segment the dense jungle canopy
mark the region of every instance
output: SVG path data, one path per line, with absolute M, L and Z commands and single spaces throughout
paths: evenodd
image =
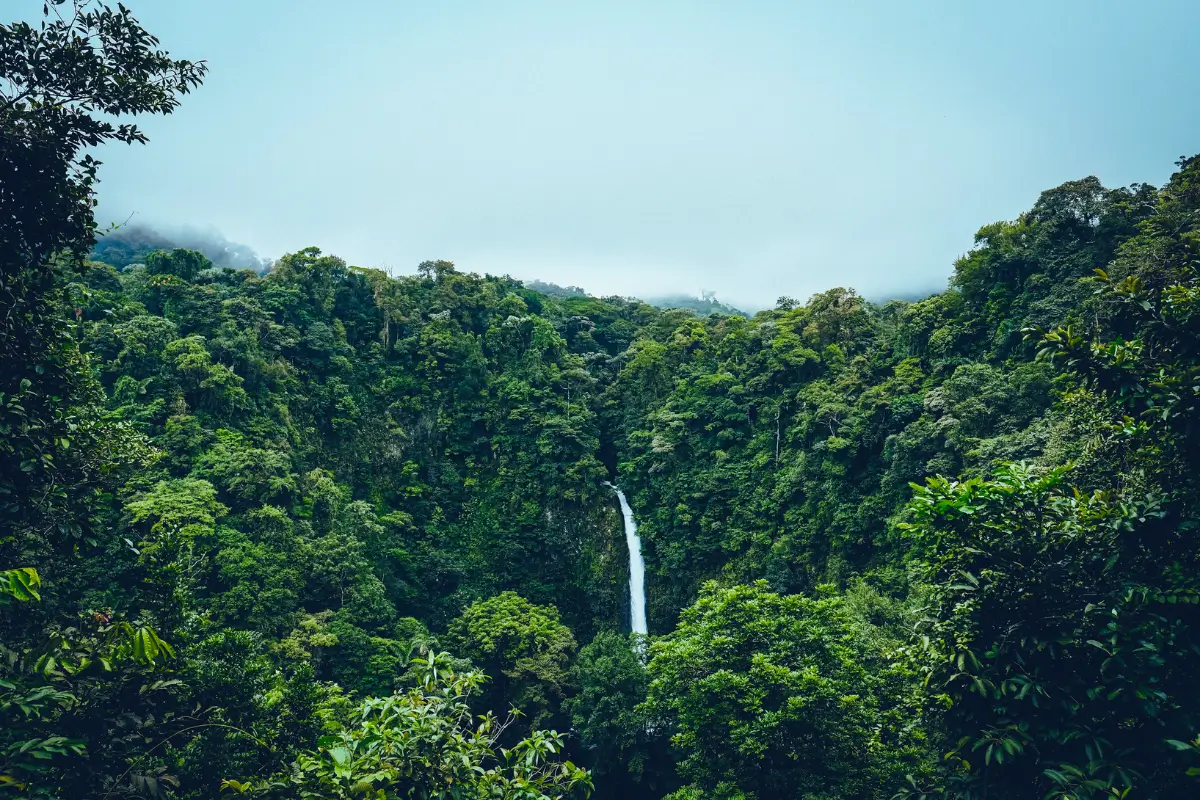
M 1200 774 L 1200 471 L 1200 158 L 1182 158 L 1167 184 L 1108 188 L 1090 176 L 1044 191 L 1018 219 L 984 225 L 944 291 L 915 302 L 872 303 L 843 287 L 747 316 L 707 299 L 706 313 L 462 272 L 440 260 L 397 278 L 309 247 L 253 269 L 216 265 L 196 250 L 107 247 L 94 219 L 97 144 L 145 140 L 118 116 L 167 114 L 205 79 L 205 63 L 173 59 L 126 9 L 68 3 L 39 23 L 0 26 L 0 788 L 0 798 L 212 798 L 222 794 L 288 798 L 805 798 L 1155 798 L 1195 796 Z M 629 635 L 628 557 L 611 481 L 624 489 L 639 523 L 647 572 L 650 636 Z

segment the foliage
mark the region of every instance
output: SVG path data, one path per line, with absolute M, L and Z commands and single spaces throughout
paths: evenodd
M 151 628 L 99 612 L 85 617 L 85 628 L 72 623 L 74 612 L 60 595 L 78 549 L 101 546 L 96 522 L 127 469 L 145 467 L 152 459 L 142 439 L 127 426 L 103 419 L 100 393 L 77 343 L 77 329 L 66 313 L 72 298 L 63 278 L 82 270 L 82 258 L 94 241 L 94 188 L 99 162 L 87 151 L 105 142 L 145 142 L 135 124 L 118 120 L 134 115 L 170 113 L 203 78 L 205 65 L 171 58 L 125 9 L 81 2 L 47 4 L 41 25 L 18 22 L 0 26 L 0 370 L 0 554 L 6 608 L 0 620 L 0 707 L 5 718 L 0 737 L 0 792 L 42 797 L 76 796 L 111 782 L 137 744 L 122 727 L 142 719 L 128 692 L 151 704 L 171 687 L 150 678 L 174 652 Z M 10 597 L 18 602 L 44 599 L 46 608 L 13 610 Z M 91 764 L 108 762 L 108 769 L 94 770 Z
M 872 305 L 848 289 L 831 289 L 801 303 L 788 299 L 750 319 L 734 316 L 703 319 L 668 311 L 640 330 L 607 394 L 617 438 L 621 483 L 636 513 L 646 550 L 651 631 L 667 632 L 705 579 L 748 581 L 765 576 L 781 591 L 803 592 L 903 558 L 906 547 L 896 525 L 913 483 L 934 475 L 980 475 L 996 462 L 1043 458 L 1054 464 L 1078 455 L 1079 438 L 1066 433 L 1071 423 L 1056 404 L 1060 390 L 1050 363 L 1032 360 L 1034 346 L 1022 340 L 1023 328 L 1102 323 L 1112 317 L 1095 293 L 1094 269 L 1118 259 L 1158 216 L 1159 190 L 1145 186 L 1108 190 L 1091 177 L 1044 192 L 1032 210 L 1017 220 L 984 226 L 976 236 L 976 247 L 956 264 L 950 290 L 917 302 Z
M 644 661 L 646 641 L 635 636 L 602 631 L 587 645 L 580 650 L 573 665 L 572 681 L 578 693 L 566 702 L 571 714 L 572 729 L 578 733 L 581 746 L 587 753 L 597 779 L 605 789 L 615 795 L 634 793 L 662 795 L 661 789 L 674 784 L 673 761 L 663 734 L 653 730 L 646 712 L 638 705 L 646 698 L 649 682 Z
M 484 708 L 499 712 L 512 708 L 529 718 L 531 726 L 539 727 L 552 720 L 567 693 L 569 676 L 568 667 L 577 645 L 571 631 L 561 623 L 557 608 L 532 604 L 513 592 L 504 592 L 495 597 L 472 604 L 449 627 L 446 642 L 459 654 L 493 677 L 483 694 Z
M 0 643 L 0 796 L 45 797 L 71 796 L 73 789 L 87 786 L 94 778 L 86 762 L 70 757 L 99 756 L 129 742 L 105 707 L 107 699 L 131 686 L 148 695 L 171 691 L 170 681 L 154 680 L 153 675 L 176 657 L 175 650 L 149 627 L 97 615 L 82 626 L 55 630 L 38 647 L 18 652 Z
M 0 571 L 0 602 L 9 603 L 13 597 L 17 601 L 41 600 L 38 590 L 42 582 L 35 568 L 19 568 L 17 569 Z
M 916 752 L 902 734 L 904 712 L 886 690 L 890 688 L 888 654 L 870 651 L 865 633 L 837 597 L 780 596 L 761 583 L 723 588 L 707 583 L 695 605 L 685 610 L 675 631 L 650 645 L 648 710 L 654 726 L 669 726 L 681 754 L 680 775 L 698 790 L 716 796 L 826 798 L 877 798 L 904 774 L 905 760 Z
M 964 483 L 935 479 L 919 488 L 912 504 L 912 527 L 933 591 L 919 655 L 931 687 L 949 705 L 942 722 L 964 774 L 949 781 L 955 796 L 982 797 L 990 793 L 1070 798 L 1103 797 L 1137 787 L 1158 794 L 1186 793 L 1182 768 L 1164 739 L 1188 737 L 1196 726 L 1197 699 L 1190 676 L 1198 666 L 1195 632 L 1200 593 L 1191 569 L 1164 547 L 1160 498 L 1124 502 L 1108 492 L 1063 491 L 1061 470 L 1043 472 L 1024 465 L 1011 465 L 989 480 L 973 479 Z
M 420 683 L 406 692 L 362 701 L 348 725 L 322 739 L 318 750 L 300 754 L 289 774 L 263 781 L 225 780 L 222 787 L 234 792 L 262 796 L 314 798 L 416 798 L 485 797 L 524 800 L 564 797 L 577 789 L 586 797 L 592 784 L 587 772 L 566 761 L 553 760 L 563 747 L 562 735 L 538 730 L 509 748 L 498 747 L 498 739 L 514 717 L 502 722 L 491 714 L 475 719 L 466 700 L 484 680 L 480 672 L 455 673 L 446 654 L 430 651 L 425 658 L 416 659 Z
M 93 189 L 99 164 L 87 150 L 107 142 L 143 142 L 147 139 L 135 124 L 114 120 L 133 115 L 171 113 L 183 95 L 199 84 L 205 73 L 204 64 L 172 59 L 127 11 L 77 0 L 62 10 L 63 0 L 48 4 L 46 19 L 37 26 L 22 21 L 0 26 L 0 279 L 0 432 L 0 499 L 7 526 L 19 523 L 69 530 L 77 525 L 60 509 L 71 502 L 71 491 L 89 482 L 87 455 L 105 436 L 86 407 L 96 397 L 68 324 L 60 315 L 55 272 L 77 268 L 94 240 Z
M 1001 467 L 993 477 L 958 481 L 932 479 L 916 490 L 906 527 L 914 538 L 925 579 L 931 584 L 931 606 L 919 652 L 935 702 L 945 703 L 940 719 L 958 766 L 925 791 L 968 797 L 1008 794 L 1068 798 L 1183 795 L 1195 792 L 1189 742 L 1200 723 L 1200 703 L 1191 678 L 1197 670 L 1200 585 L 1197 581 L 1196 424 L 1197 369 L 1195 235 L 1200 209 L 1194 188 L 1198 165 L 1187 158 L 1159 197 L 1157 211 L 1122 248 L 1112 267 L 1125 277 L 1097 268 L 1100 296 L 1109 301 L 1108 324 L 1089 336 L 1070 326 L 1026 331 L 1043 345 L 1039 355 L 1063 362 L 1080 385 L 1075 397 L 1091 397 L 1086 438 L 1075 472 L 1018 464 Z M 1089 489 L 1064 485 L 1069 476 L 1097 487 Z
M 1200 160 L 1183 158 L 1167 185 L 1110 189 L 1089 177 L 1045 191 L 1025 215 L 983 226 L 942 294 L 876 305 L 841 287 L 747 317 L 705 295 L 691 311 L 459 270 L 438 260 L 398 278 L 307 248 L 266 265 L 229 243 L 159 237 L 128 228 L 95 244 L 96 146 L 145 141 L 129 116 L 170 113 L 205 75 L 205 64 L 170 58 L 123 6 L 51 2 L 43 23 L 0 26 L 0 781 L 0 796 L 211 798 L 219 787 L 278 796 L 560 796 L 590 789 L 620 797 L 1044 797 L 1191 796 L 1199 767 L 1194 673 L 1199 476 L 1197 269 L 1200 262 Z M 638 518 L 648 571 L 650 642 L 624 637 L 628 557 L 606 480 L 619 481 Z M 592 773 L 556 760 L 565 749 Z

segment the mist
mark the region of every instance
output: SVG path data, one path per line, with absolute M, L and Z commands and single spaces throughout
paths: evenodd
M 451 260 L 462 270 L 584 286 L 595 295 L 657 296 L 710 290 L 739 309 L 769 307 L 781 294 L 799 299 L 834 286 L 850 286 L 871 299 L 918 295 L 942 288 L 981 225 L 1017 217 L 1045 188 L 1093 174 L 1109 186 L 1165 180 L 1176 157 L 1194 151 L 1200 110 L 1175 98 L 1200 94 L 1191 33 L 1200 22 L 1200 5 L 1183 2 L 1109 5 L 1103 15 L 1083 3 L 1011 3 L 1003 14 L 974 4 L 760 4 L 754 8 L 675 2 L 656 4 L 351 4 L 336 10 L 321 2 L 139 4 L 135 12 L 175 55 L 208 59 L 210 76 L 175 114 L 146 123 L 149 146 L 105 149 L 100 198 L 103 217 L 213 228 L 270 259 L 312 245 L 356 264 L 404 275 L 429 258 Z
M 147 252 L 180 248 L 198 251 L 204 255 L 217 267 L 253 270 L 262 274 L 270 268 L 273 259 L 262 258 L 248 245 L 231 242 L 214 228 L 201 228 L 186 225 L 168 226 L 153 226 L 140 222 L 127 222 L 120 225 L 113 225 L 99 235 L 92 253 L 93 258 L 120 268 L 139 262 Z

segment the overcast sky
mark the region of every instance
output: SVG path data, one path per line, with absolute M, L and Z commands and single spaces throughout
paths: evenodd
M 708 289 L 750 309 L 844 284 L 874 298 L 940 288 L 980 225 L 1026 211 L 1042 189 L 1094 173 L 1109 185 L 1165 181 L 1178 157 L 1200 151 L 1200 2 L 959 2 L 523 2 L 244 0 L 125 0 L 175 56 L 208 59 L 211 75 L 172 117 L 147 121 L 148 147 L 106 147 L 101 187 L 102 217 L 211 227 L 272 257 L 313 244 L 357 264 L 410 273 L 422 259 L 452 259 L 463 269 L 581 285 L 593 293 L 641 294 Z

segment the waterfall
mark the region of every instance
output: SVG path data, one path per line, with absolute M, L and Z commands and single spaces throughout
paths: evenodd
M 625 496 L 619 487 L 605 483 L 615 490 L 622 512 L 624 529 L 629 555 L 629 563 L 630 615 L 632 632 L 638 634 L 647 634 L 647 629 L 644 578 L 644 562 L 641 550 L 641 545 L 632 511 Z

